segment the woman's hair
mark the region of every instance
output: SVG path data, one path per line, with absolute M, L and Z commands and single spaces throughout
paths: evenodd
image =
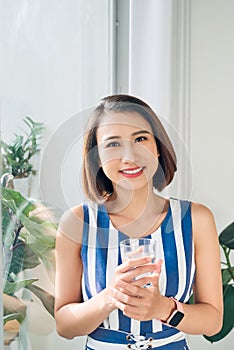
M 113 192 L 113 186 L 111 181 L 104 173 L 100 165 L 97 143 L 97 129 L 104 115 L 111 112 L 135 112 L 141 115 L 151 126 L 159 154 L 159 166 L 153 178 L 153 186 L 159 191 L 163 190 L 172 180 L 177 169 L 175 152 L 170 140 L 160 120 L 151 108 L 143 101 L 133 96 L 118 94 L 103 98 L 100 103 L 95 109 L 90 119 L 84 136 L 83 153 L 83 167 L 82 171 L 84 191 L 88 198 L 95 201 L 102 202 L 108 199 L 108 198 Z

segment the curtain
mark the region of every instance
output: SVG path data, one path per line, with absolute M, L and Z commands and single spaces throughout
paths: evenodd
M 170 187 L 166 194 L 189 198 L 191 193 L 191 182 L 192 172 L 189 153 L 189 130 L 190 126 L 189 93 L 190 58 L 189 54 L 190 40 L 190 1 L 183 0 L 135 0 L 130 0 L 129 9 L 129 93 L 138 96 L 148 102 L 162 120 L 171 138 L 177 154 L 178 162 L 178 171 L 174 183 Z

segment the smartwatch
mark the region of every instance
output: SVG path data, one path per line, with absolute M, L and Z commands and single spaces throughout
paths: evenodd
M 182 303 L 178 302 L 175 298 L 172 297 L 172 298 L 176 305 L 176 310 L 172 312 L 172 313 L 169 317 L 164 323 L 170 326 L 174 327 L 178 326 L 182 319 L 183 319 L 184 315 Z

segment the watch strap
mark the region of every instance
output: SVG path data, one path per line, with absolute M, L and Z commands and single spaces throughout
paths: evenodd
M 176 300 L 175 298 L 171 297 L 171 298 L 174 302 L 176 306 L 176 308 L 168 318 L 166 321 L 167 322 L 162 322 L 162 323 L 167 325 L 170 326 L 177 326 L 184 316 L 183 304 Z M 181 313 L 180 320 L 176 325 L 170 323 L 175 316 L 178 312 Z

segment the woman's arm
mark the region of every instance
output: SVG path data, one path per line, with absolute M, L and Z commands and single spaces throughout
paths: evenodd
M 210 210 L 201 204 L 192 203 L 193 234 L 194 238 L 195 252 L 196 276 L 194 286 L 194 293 L 195 305 L 184 305 L 185 316 L 178 328 L 187 333 L 194 334 L 203 334 L 210 336 L 219 332 L 222 327 L 223 314 L 222 282 L 220 264 L 220 251 L 217 232 L 214 218 Z
M 82 207 L 77 207 L 65 214 L 61 220 L 56 239 L 56 267 L 55 290 L 55 316 L 57 331 L 60 336 L 70 339 L 74 337 L 88 334 L 98 327 L 114 308 L 108 290 L 103 291 L 88 301 L 83 303 L 81 289 L 82 265 L 80 254 L 81 248 L 81 242 L 83 223 L 83 212 Z

